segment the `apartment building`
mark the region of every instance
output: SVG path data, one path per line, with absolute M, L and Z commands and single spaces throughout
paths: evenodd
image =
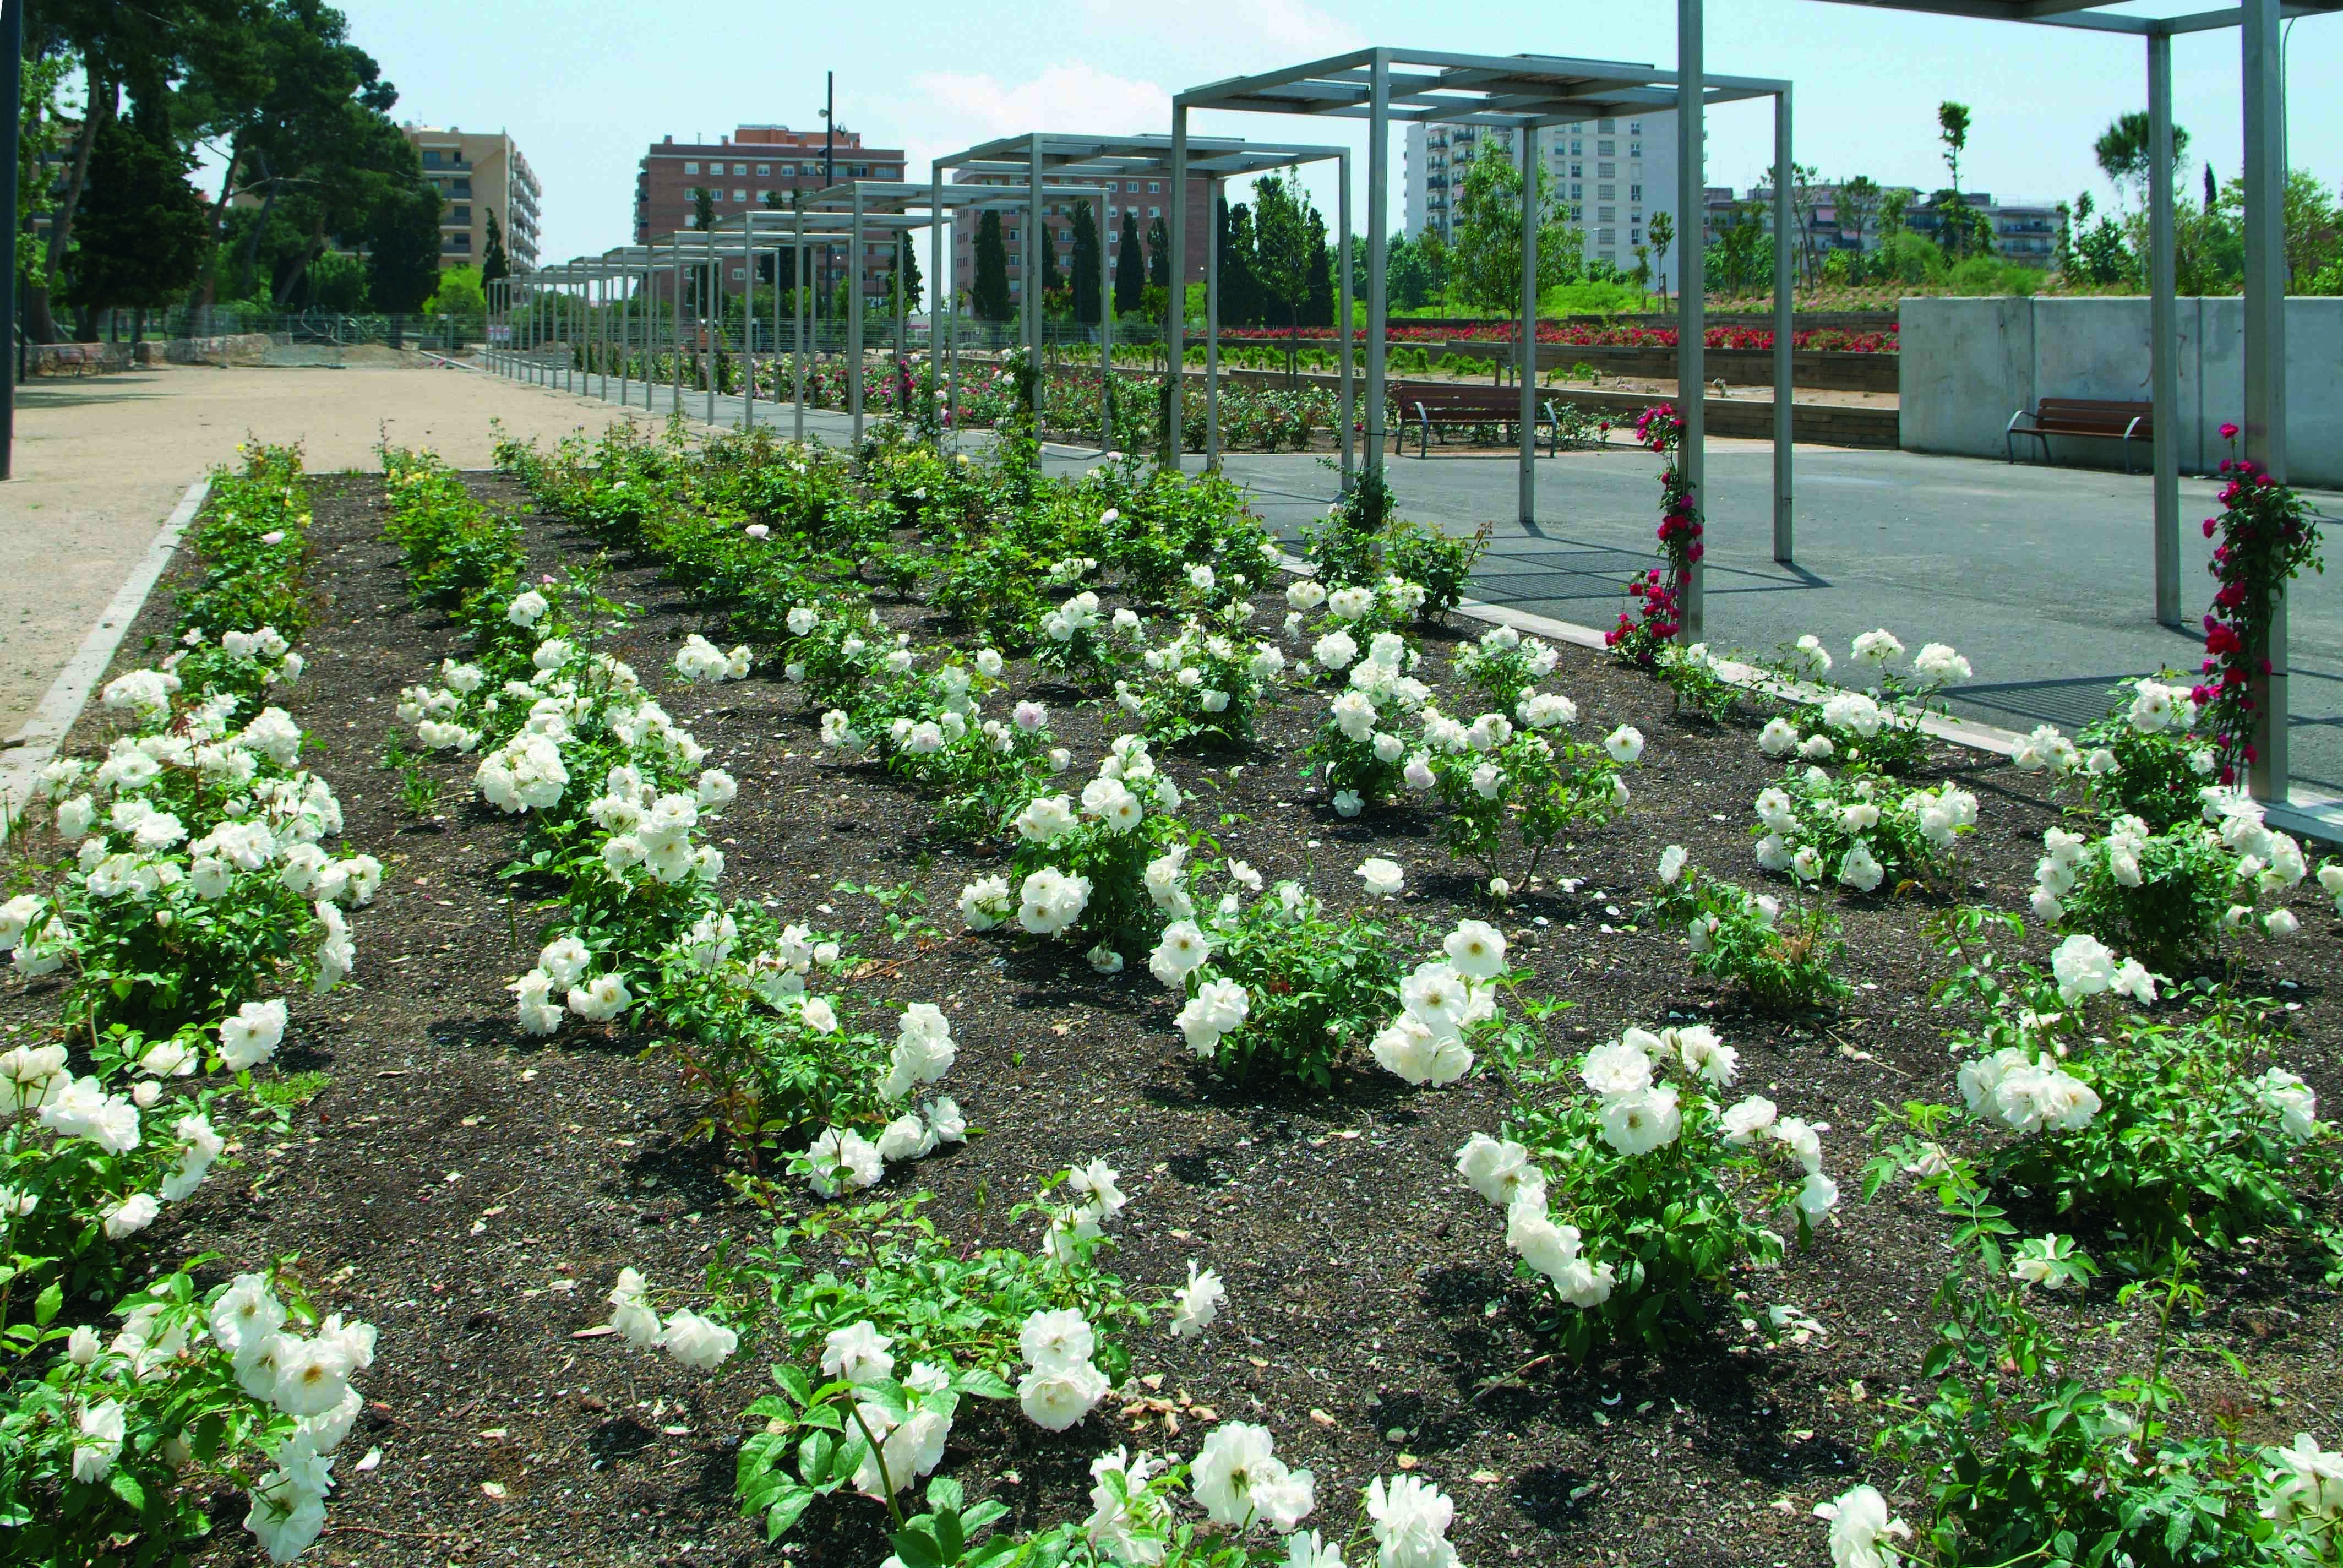
M 743 125 L 714 144 L 666 137 L 649 146 L 639 165 L 634 201 L 634 241 L 641 245 L 696 226 L 693 191 L 705 188 L 719 220 L 748 211 L 789 206 L 790 191 L 813 191 L 847 180 L 900 181 L 905 178 L 905 151 L 865 146 L 860 133 L 846 129 L 798 131 L 783 125 Z M 891 298 L 894 239 L 885 235 L 866 243 L 860 271 L 862 294 L 871 299 Z M 723 279 L 729 293 L 746 288 L 745 270 L 736 263 Z M 832 247 L 828 265 L 842 269 L 849 241 Z
M 1584 259 L 1633 270 L 1636 247 L 1648 244 L 1647 218 L 1658 211 L 1676 216 L 1676 121 L 1673 111 L 1628 118 L 1604 118 L 1545 128 L 1542 134 L 1546 165 L 1555 196 L 1569 206 L 1584 235 Z M 1433 231 L 1451 242 L 1455 236 L 1455 205 L 1470 163 L 1493 145 L 1517 157 L 1512 127 L 1414 123 L 1407 126 L 1403 148 L 1405 229 L 1413 237 Z M 1654 266 L 1673 271 L 1673 244 L 1668 254 L 1653 257 Z
M 1135 221 L 1143 265 L 1147 237 L 1157 218 L 1169 224 L 1171 183 L 1160 176 L 1111 179 L 1051 176 L 1051 186 L 1103 187 L 1108 196 L 1103 232 L 1111 267 L 1120 271 L 1122 218 L 1127 212 Z M 1208 240 L 1212 231 L 1209 179 L 1191 177 L 1188 193 L 1189 232 L 1183 248 L 1184 282 L 1204 281 Z M 1011 300 L 1023 298 L 1027 215 L 1022 204 L 1000 208 Z M 963 208 L 954 215 L 953 259 L 955 286 L 964 292 L 973 286 L 975 242 L 981 215 Z M 1061 279 L 1070 277 L 1074 198 L 1044 200 L 1043 222 L 1052 236 Z M 1014 189 L 1024 183 L 1011 176 L 971 176 L 955 169 L 952 182 L 997 185 Z M 1099 216 L 1096 203 L 1089 203 L 1094 223 Z
M 505 133 L 463 133 L 459 127 L 427 126 L 409 122 L 400 127 L 407 141 L 417 148 L 424 174 L 442 196 L 440 260 L 442 268 L 479 265 L 486 252 L 488 214 L 495 214 L 512 272 L 526 273 L 539 265 L 541 186 L 514 140 Z

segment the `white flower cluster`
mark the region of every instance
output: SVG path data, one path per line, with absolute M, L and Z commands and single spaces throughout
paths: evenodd
M 1529 1151 L 1521 1144 L 1476 1133 L 1457 1153 L 1454 1168 L 1476 1191 L 1507 1214 L 1506 1245 L 1551 1282 L 1564 1300 L 1583 1310 L 1602 1304 L 1611 1295 L 1617 1278 L 1612 1263 L 1589 1260 L 1581 1252 L 1582 1232 L 1574 1225 L 1557 1225 L 1551 1217 L 1545 1173 L 1530 1161 Z
M 2308 1520 L 2327 1523 L 2329 1540 L 2335 1523 L 2343 1521 L 2343 1452 L 2322 1450 L 2311 1434 L 2298 1432 L 2291 1447 L 2269 1449 L 2266 1453 L 2275 1473 L 2262 1513 L 2264 1516 L 2283 1525 Z
M 2185 732 L 2193 727 L 2198 715 L 2190 688 L 2143 678 L 2135 683 L 2133 699 L 2126 716 L 2134 731 L 2146 735 L 2173 731 Z M 2206 764 L 2197 770 L 2209 771 L 2212 759 L 2207 749 Z
M 630 1345 L 642 1350 L 661 1349 L 680 1364 L 693 1371 L 713 1372 L 738 1349 L 738 1332 L 728 1326 L 688 1309 L 679 1309 L 664 1320 L 649 1303 L 648 1282 L 634 1268 L 621 1268 L 616 1285 L 605 1299 L 613 1309 L 609 1322 Z
M 598 852 L 610 875 L 623 879 L 639 868 L 659 882 L 675 884 L 690 878 L 710 884 L 722 876 L 723 852 L 712 845 L 694 845 L 691 838 L 720 808 L 738 797 L 737 781 L 719 769 L 701 771 L 690 794 L 660 791 L 649 777 L 631 765 L 618 765 L 605 774 L 604 793 L 588 804 L 588 814 L 606 836 Z
M 1494 980 L 1505 972 L 1506 941 L 1500 931 L 1482 920 L 1464 920 L 1443 940 L 1443 959 L 1423 962 L 1401 982 L 1402 1010 L 1374 1038 L 1370 1051 L 1380 1065 L 1413 1086 L 1444 1086 L 1470 1071 L 1475 1057 L 1463 1040 L 1463 1031 L 1495 1017 Z
M 2012 1046 L 1963 1065 L 1957 1081 L 1970 1113 L 2016 1134 L 2056 1131 L 2077 1131 L 2088 1126 L 2101 1110 L 2101 1100 L 2089 1086 L 2065 1071 L 2051 1054 L 2038 1057 L 2027 1048 Z
M 1070 1308 L 1031 1313 L 1021 1329 L 1020 1348 L 1028 1368 L 1017 1387 L 1021 1410 L 1037 1425 L 1050 1432 L 1063 1432 L 1084 1419 L 1110 1390 L 1109 1379 L 1092 1363 L 1096 1347 L 1095 1331 L 1078 1310 Z
M 1865 774 L 1836 779 L 1811 763 L 1806 769 L 1761 791 L 1753 805 L 1763 832 L 1755 844 L 1755 857 L 1762 869 L 1811 883 L 1826 875 L 1862 893 L 1875 890 L 1901 853 L 1891 849 L 1883 860 L 1880 842 L 1917 839 L 1939 854 L 1949 853 L 1977 821 L 1978 803 L 1973 793 L 1948 782 L 1934 789 L 1897 792 L 1885 779 Z
M 737 646 L 727 654 L 698 633 L 689 635 L 674 658 L 674 668 L 684 680 L 697 684 L 717 684 L 746 678 L 752 667 L 752 656 L 746 645 Z
M 289 1563 L 315 1541 L 323 1527 L 333 1452 L 347 1435 L 365 1405 L 350 1379 L 373 1365 L 377 1331 L 367 1323 L 329 1316 L 308 1339 L 285 1331 L 288 1314 L 263 1275 L 238 1276 L 209 1309 L 207 1325 L 213 1341 L 232 1355 L 238 1385 L 251 1397 L 266 1402 L 297 1422 L 294 1430 L 270 1454 L 276 1468 L 252 1486 L 246 1525 L 274 1563 Z M 177 1353 L 167 1341 L 146 1343 L 141 1322 L 136 1313 L 112 1348 L 136 1361 Z
M 943 1144 L 966 1141 L 966 1121 L 952 1097 L 940 1096 L 917 1111 L 907 1110 L 890 1119 L 875 1141 L 851 1127 L 828 1126 L 809 1149 L 803 1162 L 809 1184 L 822 1198 L 867 1188 L 882 1180 L 887 1164 L 921 1158 Z M 887 1075 L 878 1091 L 890 1102 L 905 1101 L 920 1085 L 940 1081 L 958 1056 L 949 1020 L 933 1003 L 913 1003 L 901 1015 Z M 802 997 L 796 999 L 800 1023 L 818 1033 L 835 1033 L 840 1026 L 833 1006 L 825 999 Z
M 1144 740 L 1133 734 L 1117 737 L 1094 778 L 1083 787 L 1077 803 L 1064 793 L 1034 798 L 1011 819 L 1011 828 L 1024 844 L 1046 851 L 1083 829 L 1086 821 L 1108 835 L 1127 835 L 1140 827 L 1151 809 L 1167 813 L 1178 810 L 1184 799 L 1170 777 L 1159 771 Z M 963 886 L 957 903 L 970 930 L 990 930 L 1014 917 L 1021 929 L 1038 936 L 1055 937 L 1074 927 L 1089 906 L 1093 890 L 1090 877 L 1046 863 L 1025 874 L 1013 895 L 1005 877 L 985 876 Z M 1168 895 L 1160 879 L 1148 884 L 1161 904 Z

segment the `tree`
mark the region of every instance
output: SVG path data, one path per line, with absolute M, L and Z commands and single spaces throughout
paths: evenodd
M 1076 204 L 1071 221 L 1071 260 L 1073 313 L 1077 323 L 1095 326 L 1101 319 L 1101 238 L 1091 206 L 1086 201 Z
M 1882 192 L 1876 182 L 1867 176 L 1858 175 L 1842 180 L 1839 188 L 1836 209 L 1842 234 L 1852 236 L 1858 255 L 1863 249 L 1863 239 L 1874 216 L 1881 210 Z
M 1945 149 L 1944 157 L 1948 168 L 1955 206 L 1965 206 L 1960 198 L 1959 163 L 1965 150 L 1971 125 L 1971 114 L 1967 106 L 1950 100 L 1940 102 L 1938 111 L 1939 138 Z M 1967 237 L 1964 226 L 1940 230 L 1940 243 L 1949 240 L 1948 249 L 1965 244 Z
M 989 209 L 981 214 L 975 247 L 971 307 L 978 319 L 1006 322 L 1011 317 L 1005 242 L 999 211 Z
M 1042 216 L 1037 214 L 1032 224 L 1034 251 L 1038 260 L 1040 286 L 1044 297 L 1062 287 L 1063 282 L 1058 260 L 1054 233 Z M 1028 287 L 1031 286 L 1032 267 L 1027 269 Z
M 2097 163 L 2119 191 L 2131 188 L 2145 202 L 2154 166 L 2151 150 L 2151 119 L 2145 111 L 2134 111 L 2117 116 L 2093 146 Z M 2186 129 L 2177 125 L 2172 127 L 2171 160 L 2176 172 L 2183 166 L 2189 137 Z
M 374 308 L 394 315 L 419 312 L 440 284 L 440 196 L 427 185 L 377 206 L 367 233 L 369 295 Z
M 484 317 L 486 310 L 485 283 L 487 271 L 466 266 L 450 268 L 439 275 L 435 291 L 419 307 L 424 313 L 434 316 L 447 314 L 468 323 L 477 323 Z
M 1219 260 L 1220 323 L 1223 326 L 1253 327 L 1263 324 L 1262 293 L 1255 270 L 1256 238 L 1251 208 L 1244 203 L 1222 205 L 1224 220 Z
M 509 262 L 504 244 L 500 224 L 492 206 L 486 212 L 486 236 L 479 273 L 480 279 L 484 286 L 510 276 Z
M 1310 226 L 1309 252 L 1305 266 L 1305 297 L 1302 313 L 1302 325 L 1315 327 L 1331 327 L 1335 325 L 1336 305 L 1335 268 L 1337 261 L 1330 247 L 1324 219 L 1312 206 L 1309 213 Z
M 907 312 L 920 309 L 925 280 L 918 261 L 912 235 L 907 230 L 900 233 L 896 258 L 896 266 L 901 277 Z
M 1290 328 L 1299 327 L 1309 290 L 1312 220 L 1318 216 L 1295 176 L 1269 175 L 1256 181 L 1253 222 L 1253 265 L 1264 325 L 1275 317 Z
M 1151 221 L 1148 235 L 1148 280 L 1151 286 L 1165 289 L 1168 295 L 1172 284 L 1172 268 L 1170 237 L 1165 221 L 1160 215 Z
M 1651 215 L 1646 227 L 1654 255 L 1659 292 L 1664 301 L 1667 295 L 1667 267 L 1669 248 L 1676 237 L 1672 216 L 1664 211 L 1657 211 Z
M 200 196 L 186 178 L 193 161 L 163 134 L 168 126 L 159 106 L 140 105 L 130 121 L 107 114 L 93 145 L 72 268 L 70 300 L 84 319 L 84 336 L 96 311 L 128 308 L 140 313 L 162 307 L 195 279 L 204 256 L 206 219 Z
M 1903 187 L 1887 189 L 1881 196 L 1878 208 L 1880 236 L 1883 241 L 1894 236 L 1905 228 L 1911 192 Z
M 689 226 L 704 233 L 713 230 L 716 220 L 712 190 L 704 186 L 695 186 L 690 189 L 689 196 L 691 211 Z
M 1114 306 L 1119 316 L 1140 308 L 1146 282 L 1144 258 L 1134 208 L 1126 208 L 1122 215 L 1118 251 L 1114 267 Z
M 1457 231 L 1450 284 L 1464 305 L 1493 315 L 1517 315 L 1522 300 L 1523 186 L 1518 164 L 1508 149 L 1493 142 L 1486 145 L 1469 167 L 1457 199 Z M 1541 294 L 1571 279 L 1584 248 L 1584 236 L 1566 215 L 1566 205 L 1553 202 L 1551 178 L 1544 159 L 1536 168 L 1535 209 L 1538 215 L 1537 291 Z
M 1386 306 L 1393 309 L 1417 309 L 1428 304 L 1435 292 L 1432 271 L 1426 258 L 1423 241 L 1394 235 L 1387 244 L 1385 268 Z M 1363 286 L 1354 291 L 1363 297 Z M 1364 247 L 1354 247 L 1355 256 Z

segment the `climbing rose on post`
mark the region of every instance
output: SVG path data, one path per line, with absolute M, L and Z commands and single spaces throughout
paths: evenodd
M 2204 521 L 2205 537 L 2218 539 L 2209 568 L 2219 585 L 2204 622 L 2206 647 L 2200 682 L 2189 694 L 2202 713 L 2198 727 L 2215 738 L 2220 783 L 2232 785 L 2258 756 L 2251 741 L 2258 703 L 2255 681 L 2271 672 L 2269 629 L 2284 586 L 2305 568 L 2323 571 L 2318 530 L 2298 496 L 2247 457 L 2231 457 L 2218 466 L 2227 481 L 2219 496 L 2224 512 Z M 2220 434 L 2234 444 L 2238 426 L 2225 422 Z
M 1662 404 L 1645 409 L 1634 424 L 1638 443 L 1661 457 L 1662 519 L 1656 533 L 1666 567 L 1640 573 L 1624 586 L 1629 596 L 1639 602 L 1640 614 L 1623 608 L 1617 624 L 1606 636 L 1606 645 L 1624 662 L 1644 669 L 1656 666 L 1661 649 L 1682 631 L 1682 608 L 1692 568 L 1704 555 L 1704 530 L 1696 503 L 1677 460 L 1684 435 L 1684 420 L 1673 404 Z

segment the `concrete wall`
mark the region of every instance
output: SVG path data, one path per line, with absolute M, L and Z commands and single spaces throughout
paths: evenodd
M 2001 457 L 2010 413 L 2046 396 L 2147 402 L 2150 399 L 2149 300 L 2132 298 L 1907 297 L 1901 302 L 1901 446 L 1915 451 Z M 2343 486 L 2343 298 L 2294 297 L 2287 302 L 2287 344 L 2289 478 L 2303 485 Z M 2242 301 L 2235 297 L 2178 300 L 2179 462 L 2184 472 L 2209 472 L 2227 453 L 2217 427 L 2243 416 Z M 2116 442 L 2051 438 L 2051 457 L 2058 463 L 2120 468 L 2125 454 Z M 2039 443 L 2020 442 L 2020 456 L 2038 455 Z M 2136 448 L 2130 461 L 2145 469 L 2147 454 Z

